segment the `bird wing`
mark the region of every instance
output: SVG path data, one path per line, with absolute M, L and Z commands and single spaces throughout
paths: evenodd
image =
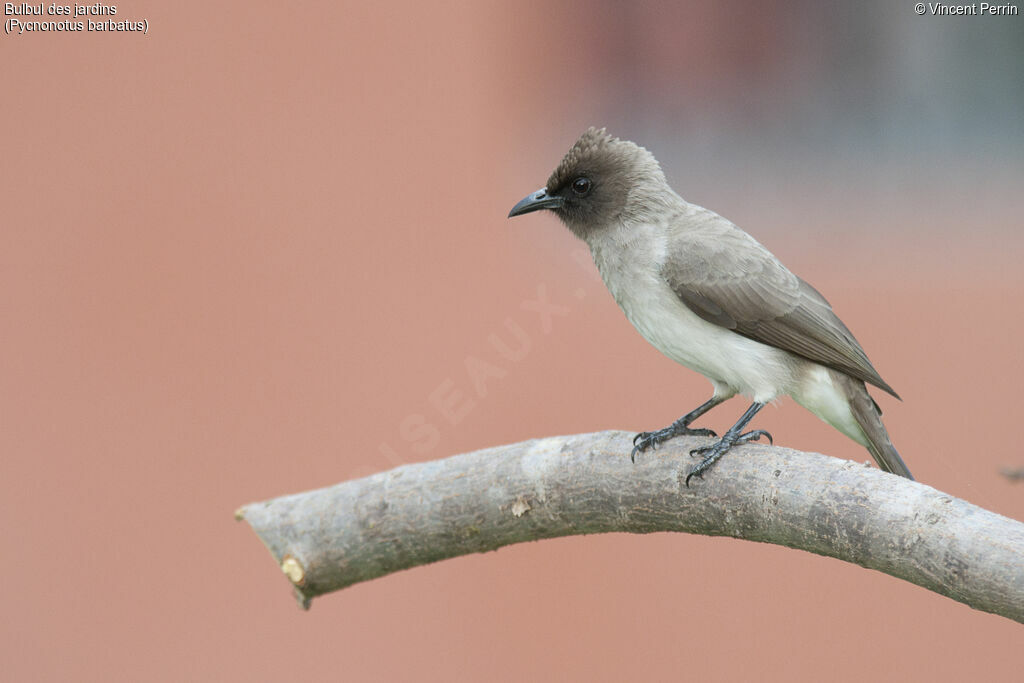
M 662 275 L 682 302 L 702 319 L 754 340 L 792 353 L 876 386 L 898 398 L 894 390 L 879 376 L 854 336 L 833 311 L 827 300 L 810 285 L 792 273 L 773 255 L 753 238 L 721 217 L 703 217 L 698 226 L 671 232 Z

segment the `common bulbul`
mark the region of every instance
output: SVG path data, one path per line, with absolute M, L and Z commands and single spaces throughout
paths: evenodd
M 771 436 L 763 430 L 743 431 L 756 413 L 770 401 L 785 394 L 867 449 L 882 470 L 913 479 L 887 434 L 878 405 L 867 392 L 866 383 L 899 398 L 873 367 L 856 339 L 818 290 L 794 274 L 754 238 L 718 214 L 684 200 L 668 184 L 659 163 L 650 152 L 632 142 L 613 137 L 603 129 L 589 129 L 575 142 L 543 187 L 513 206 L 509 218 L 538 210 L 551 210 L 575 235 L 587 243 L 606 286 L 631 323 L 646 340 L 671 359 L 708 377 L 715 390 L 711 398 L 667 427 L 635 435 L 632 457 L 680 434 L 718 436 L 710 430 L 689 425 L 717 405 L 740 393 L 754 402 L 720 440 L 690 452 L 703 458 L 685 478 L 701 476 L 734 445 Z

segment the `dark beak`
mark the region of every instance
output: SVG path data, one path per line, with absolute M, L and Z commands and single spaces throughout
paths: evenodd
M 541 189 L 532 193 L 516 204 L 511 210 L 508 216 L 510 218 L 531 212 L 544 209 L 556 209 L 562 207 L 564 203 L 564 199 L 556 195 L 549 195 L 546 188 Z

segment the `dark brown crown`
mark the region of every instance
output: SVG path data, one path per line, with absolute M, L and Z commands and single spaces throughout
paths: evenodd
M 609 134 L 604 128 L 599 129 L 591 127 L 577 140 L 547 181 L 546 187 L 549 192 L 554 193 L 560 190 L 566 182 L 570 182 L 579 170 L 587 167 L 589 163 L 594 162 L 602 157 L 605 150 L 612 144 L 620 140 Z

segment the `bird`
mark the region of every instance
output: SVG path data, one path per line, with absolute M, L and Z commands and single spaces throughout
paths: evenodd
M 686 475 L 686 487 L 694 476 L 701 478 L 732 446 L 772 436 L 764 430 L 743 431 L 765 405 L 785 395 L 868 450 L 882 471 L 913 479 L 881 420 L 881 410 L 866 388 L 869 384 L 899 399 L 898 394 L 880 376 L 847 326 L 840 320 L 825 297 L 790 270 L 755 238 L 713 211 L 686 201 L 670 187 L 659 163 L 648 149 L 592 126 L 577 139 L 542 187 L 513 205 L 509 218 L 541 210 L 553 212 L 575 236 L 586 242 L 605 285 L 636 330 L 666 357 L 709 378 L 713 388 L 712 397 L 665 428 L 637 433 L 630 459 L 678 435 L 717 437 L 715 442 L 692 449 L 691 455 L 703 458 Z M 735 395 L 745 396 L 753 403 L 720 439 L 711 429 L 690 427 L 694 421 Z

